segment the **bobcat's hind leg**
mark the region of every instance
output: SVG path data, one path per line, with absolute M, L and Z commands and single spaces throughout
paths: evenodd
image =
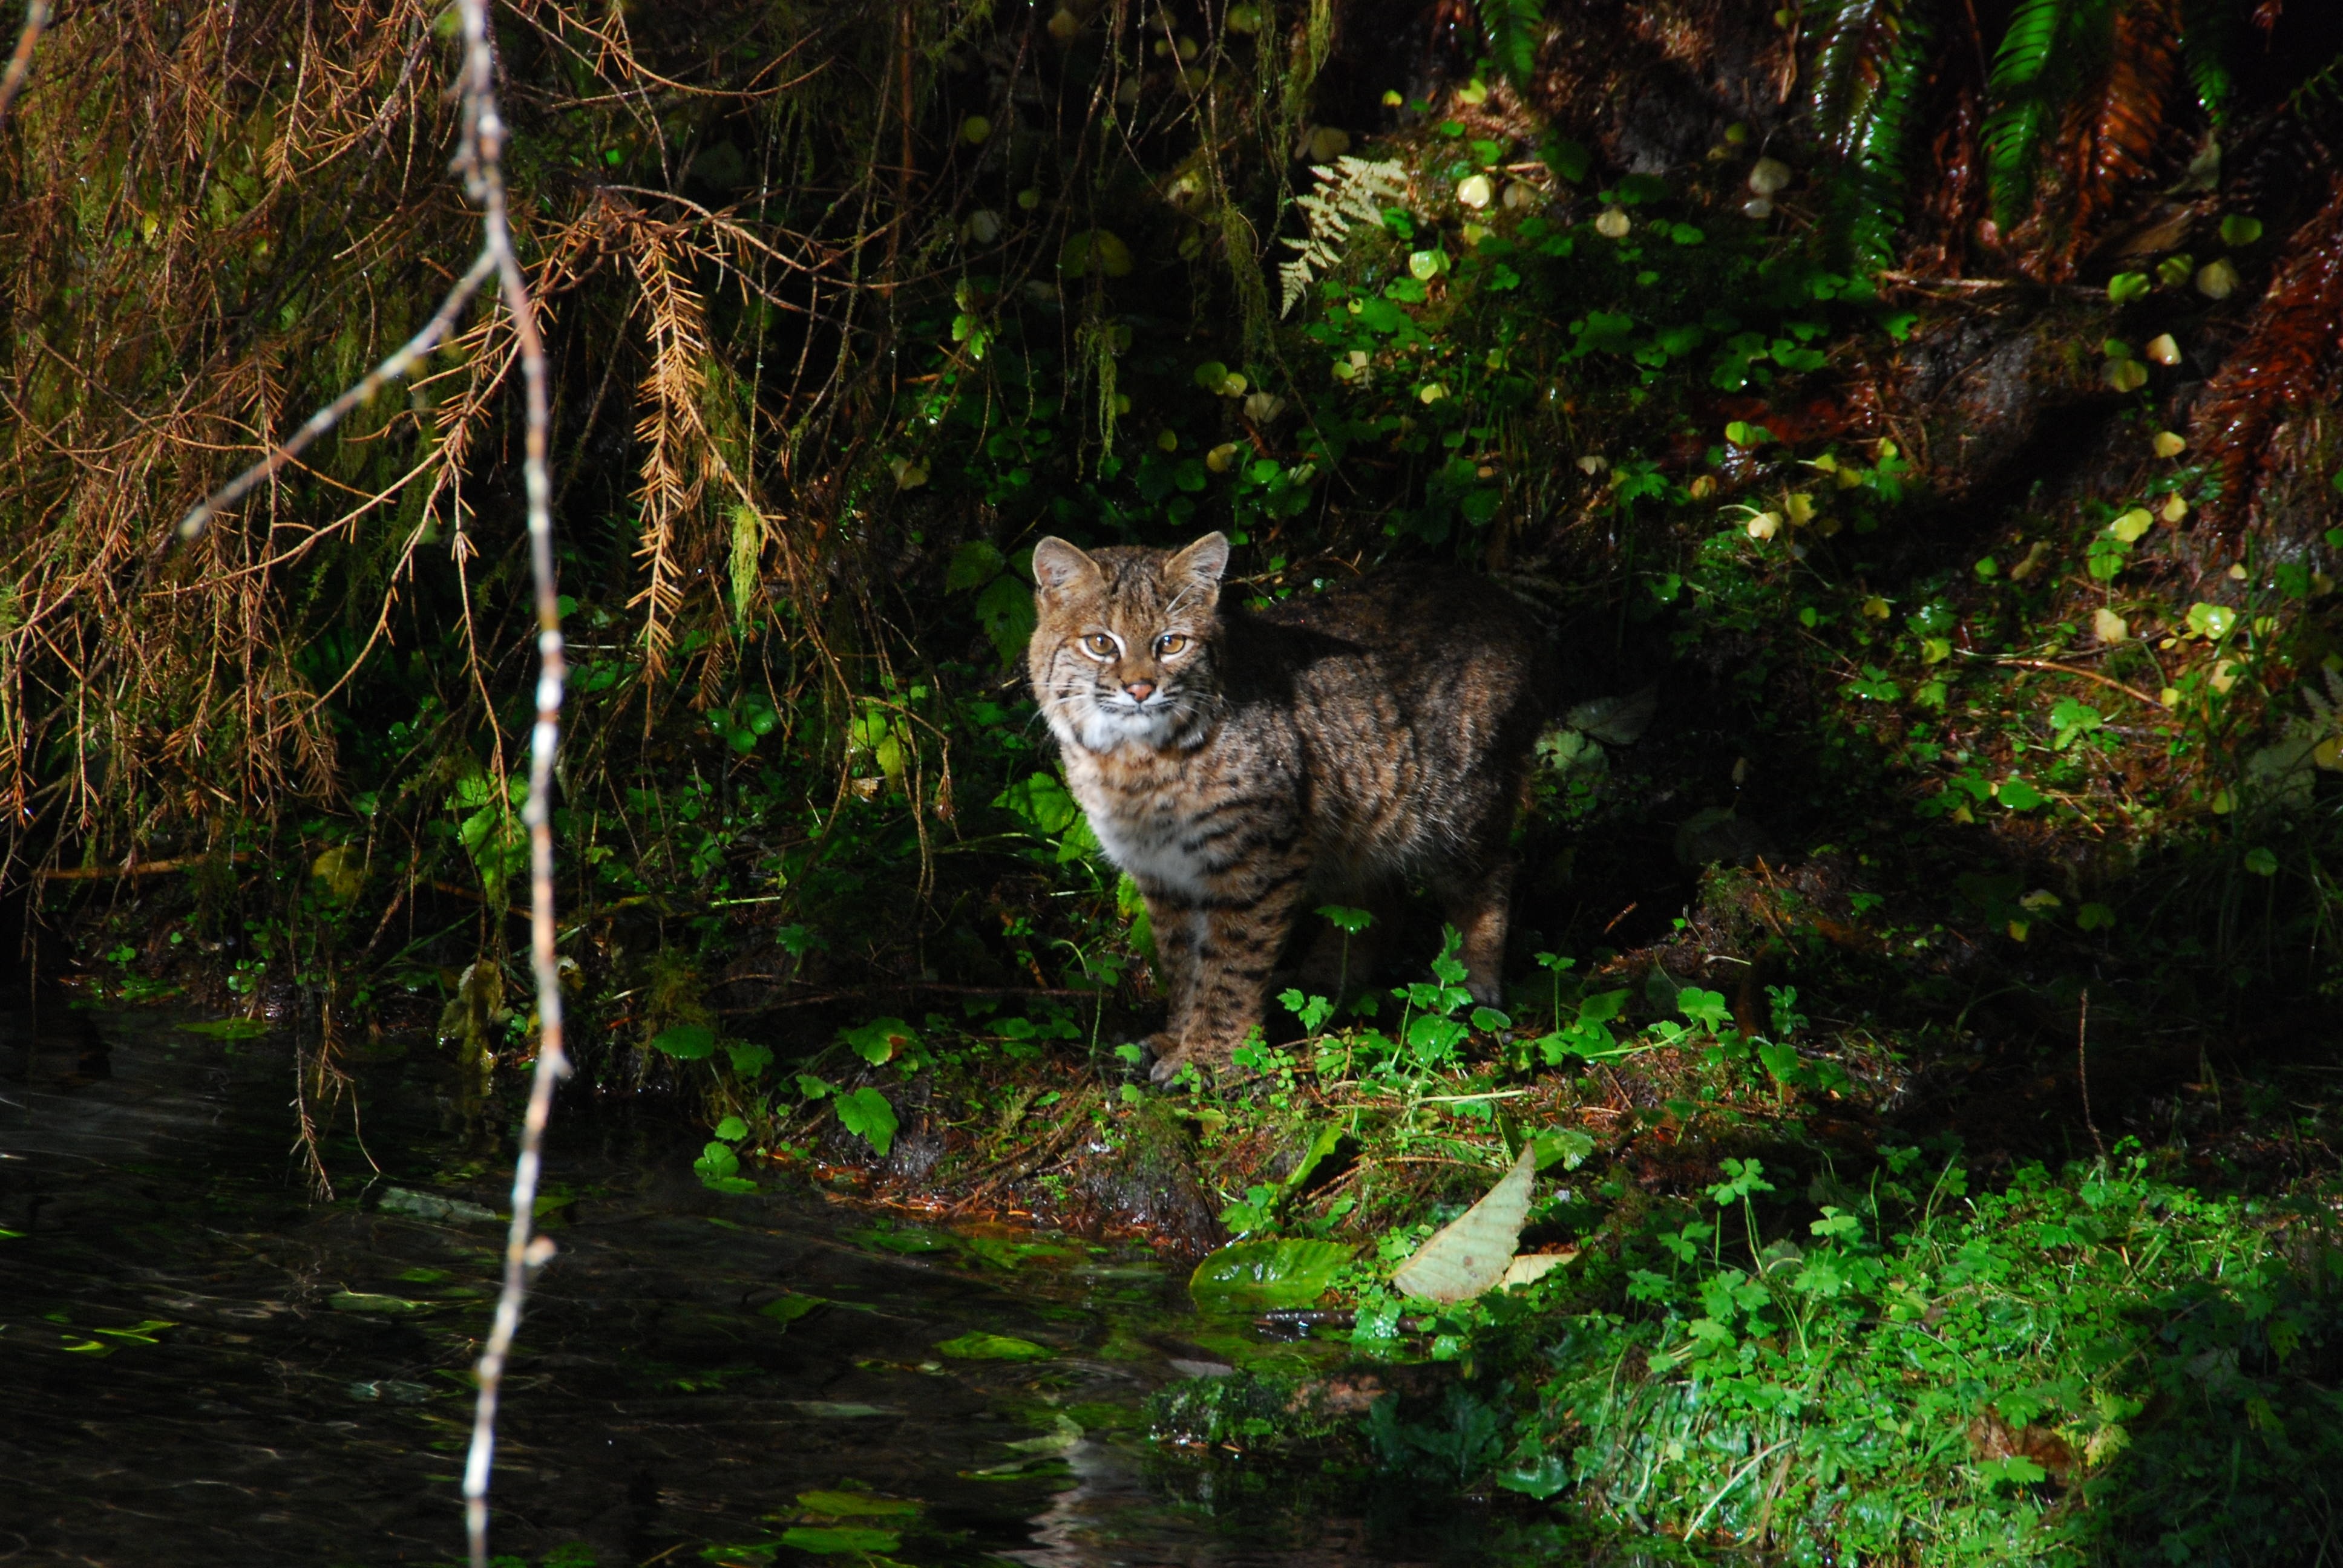
M 1503 999 L 1503 969 L 1507 940 L 1513 867 L 1509 859 L 1500 859 L 1477 872 L 1440 879 L 1433 890 L 1448 918 L 1463 937 L 1458 956 L 1466 967 L 1466 987 L 1477 1004 L 1502 1008 Z

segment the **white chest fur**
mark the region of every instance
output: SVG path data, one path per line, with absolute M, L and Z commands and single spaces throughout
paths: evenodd
M 1203 898 L 1210 890 L 1210 879 L 1220 868 L 1205 846 L 1194 845 L 1194 825 L 1177 805 L 1177 793 L 1166 790 L 1137 794 L 1111 787 L 1102 776 L 1097 759 L 1077 751 L 1069 751 L 1067 771 L 1071 792 L 1086 812 L 1091 829 L 1111 860 L 1139 881 L 1191 897 Z

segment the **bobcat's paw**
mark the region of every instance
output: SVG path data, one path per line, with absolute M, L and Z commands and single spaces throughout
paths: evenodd
M 1149 1038 L 1147 1044 L 1154 1058 L 1149 1075 L 1151 1081 L 1160 1087 L 1169 1087 L 1180 1074 L 1182 1069 L 1196 1059 L 1192 1050 L 1168 1033 L 1158 1033 Z
M 1175 1050 L 1176 1043 L 1172 1036 L 1159 1031 L 1116 1046 L 1113 1055 L 1118 1060 L 1109 1072 L 1117 1071 L 1132 1079 L 1143 1081 L 1150 1079 L 1151 1070 L 1162 1058 Z

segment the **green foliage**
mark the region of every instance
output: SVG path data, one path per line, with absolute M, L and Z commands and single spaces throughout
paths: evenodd
M 738 1115 L 727 1115 L 712 1130 L 712 1137 L 693 1166 L 704 1186 L 719 1191 L 742 1192 L 757 1191 L 757 1183 L 740 1175 L 740 1164 L 735 1145 L 749 1138 L 749 1128 Z
M 736 704 L 710 709 L 707 716 L 709 728 L 721 737 L 733 751 L 744 756 L 755 750 L 758 742 L 776 728 L 779 716 L 769 699 L 754 692 L 744 695 Z
M 1207 1449 L 1221 1447 L 1249 1452 L 1273 1452 L 1324 1440 L 1340 1432 L 1352 1422 L 1349 1414 L 1317 1399 L 1311 1384 L 1287 1369 L 1266 1365 L 1239 1368 L 1226 1376 L 1190 1378 L 1151 1395 L 1146 1411 L 1151 1429 L 1158 1434 Z
M 937 1343 L 934 1347 L 941 1355 L 962 1360 L 1035 1361 L 1048 1359 L 1054 1353 L 1046 1347 L 1021 1338 L 979 1331 Z
M 1511 80 L 1526 86 L 1531 81 L 1545 22 L 1543 0 L 1477 0 L 1477 7 L 1484 37 L 1493 58 Z
M 1009 787 L 991 803 L 1011 812 L 1038 836 L 1054 841 L 1052 858 L 1062 866 L 1098 856 L 1101 849 L 1083 812 L 1062 783 L 1053 775 L 1037 772 Z
M 1304 1306 L 1315 1302 L 1332 1287 L 1338 1273 L 1350 1262 L 1355 1249 L 1323 1241 L 1284 1240 L 1235 1244 L 1212 1252 L 1198 1263 L 1189 1281 L 1190 1289 L 1201 1304 L 1223 1310 Z
M 2226 130 L 2235 93 L 2233 57 L 2237 5 L 2230 0 L 2183 0 L 2181 38 L 2183 65 L 2200 109 L 2217 130 Z
M 1531 1141 L 1535 1151 L 1535 1163 L 1541 1171 L 1557 1163 L 1564 1170 L 1574 1170 L 1594 1152 L 1595 1143 L 1592 1136 L 1577 1128 L 1556 1127 L 1542 1130 L 1532 1137 Z
M 1387 1396 L 1377 1401 L 1369 1412 L 1369 1437 L 1379 1462 L 1384 1469 L 1422 1475 L 1450 1486 L 1463 1486 L 1487 1472 L 1503 1453 L 1506 1422 L 1503 1411 L 1469 1391 L 1459 1386 L 1449 1390 L 1434 1420 L 1423 1422 L 1403 1422 L 1399 1418 L 1399 1401 Z
M 2034 191 L 2038 153 L 2088 55 L 2103 49 L 2117 10 L 2113 0 L 2017 0 L 1995 55 L 1987 85 L 1988 110 L 1979 136 L 1986 158 L 1988 188 L 1996 219 L 2006 227 L 2016 223 Z
M 1566 1024 L 1557 1020 L 1556 1029 L 1532 1043 L 1548 1065 L 1559 1065 L 1573 1057 L 1594 1061 L 1623 1053 L 1611 1025 L 1622 1016 L 1630 993 L 1623 989 L 1584 995 L 1577 1002 L 1574 1016 Z
M 865 1141 L 881 1159 L 890 1153 L 900 1123 L 891 1103 L 878 1089 L 866 1087 L 834 1094 L 831 1101 L 838 1121 L 847 1131 Z
M 920 1504 L 910 1501 L 879 1496 L 867 1493 L 824 1489 L 799 1493 L 797 1499 L 799 1505 L 810 1512 L 833 1517 L 910 1517 L 921 1513 Z
M 1893 265 L 1921 125 L 1922 95 L 1933 66 L 1936 30 L 1929 0 L 1843 0 L 1827 24 L 1816 58 L 1811 95 L 1819 131 L 1838 160 L 1842 171 L 1831 192 L 1834 225 L 1853 264 L 1866 270 Z
M 2043 1562 L 2085 1562 L 2094 1551 L 2274 1562 L 2319 1529 L 2292 1488 L 2301 1466 L 2335 1462 L 2333 1429 L 2316 1388 L 2338 1322 L 2323 1247 L 2307 1265 L 2292 1261 L 2272 1226 L 2281 1216 L 2237 1201 L 2209 1201 L 2147 1177 L 2137 1160 L 2121 1171 L 2022 1171 L 2007 1191 L 1967 1200 L 1957 1163 L 1916 1182 L 1904 1150 L 1869 1187 L 1769 1235 L 1755 1221 L 1727 1260 L 1716 1227 L 1657 1220 L 1644 1236 L 1654 1267 L 1624 1253 L 1615 1273 L 1628 1309 L 1560 1316 L 1543 1330 L 1553 1362 L 1530 1405 L 1495 1412 L 1503 1456 L 1484 1437 L 1490 1417 L 1452 1409 L 1431 1430 L 1473 1435 L 1434 1450 L 1442 1462 L 1539 1496 L 1577 1487 L 1620 1508 L 1632 1476 L 1647 1523 L 1745 1537 L 1762 1512 L 1797 1550 L 1953 1562 L 1984 1550 Z M 1717 1199 L 1748 1206 L 1765 1188 L 1750 1161 L 1717 1187 Z M 1386 1464 L 1423 1467 L 1426 1448 L 1378 1436 Z M 1501 1336 L 1495 1321 L 1466 1332 Z M 2206 1507 L 2188 1501 L 2212 1482 Z
M 781 1543 L 789 1548 L 820 1555 L 883 1553 L 896 1551 L 900 1543 L 899 1533 L 865 1527 L 799 1525 L 790 1527 L 781 1534 Z
M 883 1017 L 840 1031 L 840 1040 L 866 1062 L 877 1068 L 893 1060 L 901 1053 L 917 1051 L 920 1038 L 917 1030 L 900 1018 Z
M 757 1190 L 754 1181 L 739 1176 L 739 1162 L 737 1153 L 729 1144 L 711 1140 L 705 1147 L 703 1153 L 693 1163 L 693 1169 L 704 1184 L 715 1190 L 726 1191 L 746 1191 Z
M 679 1024 L 663 1030 L 649 1041 L 653 1049 L 681 1060 L 699 1060 L 707 1059 L 713 1055 L 719 1040 L 714 1028 L 702 1024 Z

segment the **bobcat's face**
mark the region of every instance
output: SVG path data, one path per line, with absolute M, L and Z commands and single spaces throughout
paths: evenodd
M 1228 541 L 1216 532 L 1176 553 L 1119 547 L 1088 554 L 1054 538 L 1042 540 L 1033 553 L 1038 624 L 1029 649 L 1029 668 L 1044 717 L 1061 742 L 1104 753 L 1129 743 L 1152 748 L 1171 747 L 1197 733 L 1216 690 L 1212 658 L 1220 578 L 1228 557 Z

